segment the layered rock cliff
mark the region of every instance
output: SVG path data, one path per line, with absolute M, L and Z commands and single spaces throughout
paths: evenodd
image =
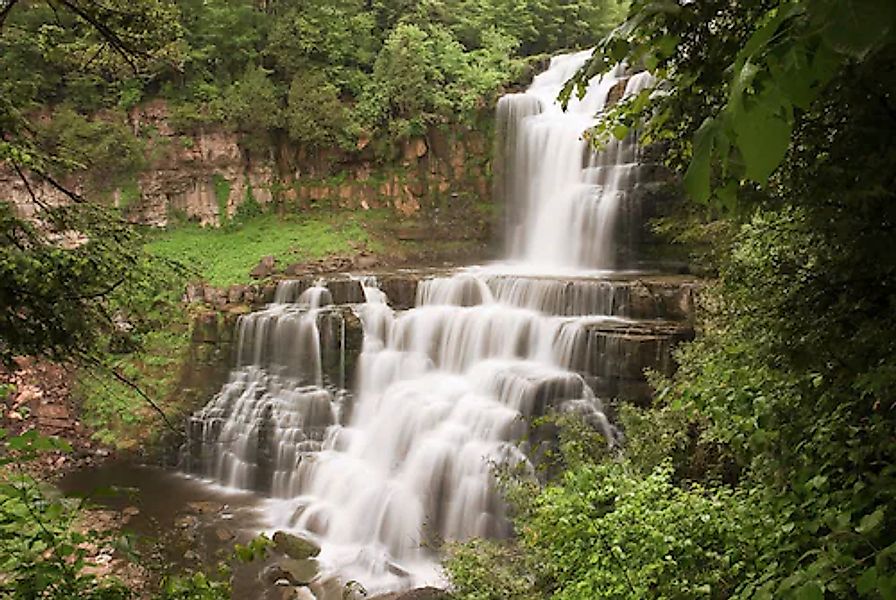
M 128 183 L 98 195 L 119 206 L 126 217 L 135 222 L 155 226 L 186 220 L 209 226 L 222 225 L 248 203 L 285 213 L 319 208 L 357 210 L 389 209 L 394 215 L 399 237 L 410 239 L 488 239 L 489 231 L 493 116 L 484 110 L 475 126 L 448 125 L 428 130 L 425 135 L 387 145 L 361 141 L 353 151 L 330 150 L 315 153 L 286 142 L 273 141 L 265 151 L 248 151 L 239 135 L 217 127 L 185 133 L 176 129 L 166 103 L 156 100 L 130 111 L 128 124 L 145 145 L 147 166 Z M 0 198 L 14 202 L 23 215 L 34 211 L 33 192 L 40 202 L 52 205 L 67 201 L 63 193 L 52 186 L 33 180 L 28 187 L 15 172 L 0 170 Z M 77 177 L 68 177 L 64 185 L 78 192 L 85 192 L 85 184 Z

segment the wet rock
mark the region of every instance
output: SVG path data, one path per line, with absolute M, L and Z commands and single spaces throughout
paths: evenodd
M 269 277 L 275 272 L 276 260 L 274 256 L 264 256 L 259 262 L 249 273 L 252 278 L 257 279 L 263 279 Z
M 601 397 L 613 397 L 637 403 L 648 402 L 650 397 L 645 371 L 649 369 L 668 376 L 674 372 L 675 366 L 671 351 L 676 344 L 693 338 L 693 329 L 686 323 L 663 321 L 642 321 L 638 322 L 607 322 L 597 323 L 584 327 L 579 335 L 583 337 L 577 345 L 578 350 L 571 358 L 569 367 L 594 381 L 593 389 Z
M 275 550 L 279 553 L 287 556 L 293 559 L 307 559 L 319 555 L 321 549 L 315 542 L 283 531 L 276 531 L 272 538 L 275 545 Z
M 227 301 L 231 304 L 237 304 L 246 303 L 250 301 L 249 293 L 250 289 L 248 286 L 244 285 L 234 284 L 229 287 L 227 291 Z
M 278 561 L 278 566 L 289 576 L 285 577 L 294 585 L 306 585 L 316 578 L 320 570 L 317 560 L 310 558 L 301 559 L 287 558 L 283 558 Z
M 285 581 L 289 583 L 288 574 L 279 564 L 273 564 L 267 566 L 259 572 L 258 578 L 263 583 L 269 586 L 273 586 L 277 585 L 279 581 Z
M 326 282 L 326 286 L 329 290 L 334 304 L 364 303 L 365 299 L 361 283 L 356 279 L 335 279 Z
M 191 529 L 197 527 L 199 522 L 197 517 L 192 515 L 184 515 L 175 519 L 175 527 L 182 529 Z
M 272 284 L 268 284 L 262 287 L 259 297 L 259 301 L 264 304 L 268 304 L 273 302 L 276 292 L 277 284 L 273 283 Z
M 195 501 L 193 502 L 188 502 L 187 506 L 190 511 L 199 514 L 212 514 L 220 512 L 224 509 L 225 505 L 217 502 L 209 501 Z
M 361 270 L 367 270 L 372 268 L 376 266 L 380 261 L 374 255 L 363 253 L 355 257 L 354 262 L 354 267 Z
M 416 293 L 420 277 L 412 273 L 405 274 L 395 274 L 383 276 L 379 278 L 379 288 L 386 294 L 389 305 L 396 310 L 405 310 L 414 307 L 416 300 Z
M 319 600 L 328 600 L 332 599 L 341 600 L 360 600 L 366 597 L 366 593 L 360 594 L 353 594 L 351 590 L 351 584 L 344 585 L 336 576 L 326 576 L 322 575 L 309 584 L 308 588 L 315 598 Z
M 624 78 L 619 80 L 608 92 L 605 102 L 606 107 L 609 107 L 615 104 L 623 98 L 628 82 L 628 78 Z
M 363 345 L 363 327 L 359 318 L 350 307 L 338 306 L 329 308 L 318 316 L 318 327 L 320 338 L 321 369 L 324 376 L 329 383 L 343 389 L 348 388 L 354 380 L 357 361 Z
M 231 540 L 236 537 L 235 533 L 231 530 L 223 527 L 215 528 L 215 536 L 218 541 L 223 543 Z

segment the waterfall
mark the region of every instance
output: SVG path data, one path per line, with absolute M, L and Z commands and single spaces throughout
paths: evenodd
M 537 76 L 526 93 L 505 95 L 498 103 L 499 134 L 503 137 L 503 180 L 499 188 L 508 217 L 508 257 L 534 267 L 557 268 L 611 269 L 619 267 L 615 228 L 620 205 L 638 180 L 637 142 L 633 134 L 622 140 L 612 139 L 601 153 L 594 153 L 582 134 L 596 123 L 596 116 L 604 107 L 611 90 L 621 83 L 626 86 L 622 96 L 636 93 L 653 82 L 650 75 L 644 72 L 628 78 L 624 65 L 618 65 L 606 76 L 592 80 L 583 98 L 573 95 L 565 112 L 556 99 L 565 83 L 590 57 L 590 51 L 554 57 L 547 71 Z
M 618 211 L 639 175 L 634 135 L 595 154 L 581 137 L 616 85 L 633 94 L 650 81 L 647 75 L 627 77 L 623 66 L 592 82 L 586 95 L 563 112 L 555 99 L 562 85 L 590 55 L 586 52 L 556 57 L 525 93 L 504 96 L 497 107 L 504 171 L 500 184 L 508 216 L 508 263 L 465 269 L 449 275 L 426 278 L 417 285 L 415 308 L 396 312 L 373 276 L 355 279 L 365 301 L 353 303 L 349 312 L 336 310 L 328 283 L 280 282 L 272 305 L 239 319 L 235 367 L 229 381 L 208 405 L 191 418 L 187 453 L 190 472 L 228 486 L 261 490 L 272 497 L 266 509 L 271 528 L 288 528 L 318 540 L 322 546 L 321 563 L 347 580 L 358 579 L 371 593 L 439 582 L 437 546 L 443 540 L 507 536 L 511 530 L 494 479 L 494 464 L 528 464 L 524 451 L 533 419 L 552 411 L 573 411 L 601 430 L 611 444 L 616 435 L 594 390 L 601 382 L 619 379 L 614 360 L 630 351 L 618 329 L 630 326 L 628 292 L 594 271 L 620 267 L 616 238 Z M 359 319 L 364 338 L 357 357 L 350 359 L 346 341 L 352 318 Z M 326 369 L 331 353 L 338 354 L 338 369 Z M 347 361 L 356 363 L 355 377 L 347 376 Z

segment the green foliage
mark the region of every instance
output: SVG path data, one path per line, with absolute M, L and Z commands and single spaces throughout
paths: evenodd
M 48 154 L 52 154 L 61 166 L 59 175 L 70 173 L 83 177 L 89 187 L 97 191 L 108 191 L 126 182 L 142 169 L 145 162 L 143 144 L 125 124 L 124 114 L 108 113 L 104 118 L 91 120 L 68 108 L 63 108 L 56 111 L 47 125 L 41 129 L 39 137 L 41 145 Z
M 893 235 L 888 225 L 873 227 L 862 211 L 841 212 L 842 220 L 834 225 L 799 208 L 758 214 L 741 229 L 716 287 L 709 293 L 704 336 L 681 353 L 682 371 L 664 388 L 672 403 L 707 418 L 702 436 L 729 448 L 763 498 L 762 512 L 783 516 L 786 542 L 767 547 L 765 559 L 778 567 L 744 588 L 779 598 L 805 586 L 818 586 L 836 597 L 887 597 L 892 584 L 894 539 L 891 511 L 894 481 L 892 433 L 894 425 L 893 397 L 896 349 L 886 333 L 892 326 L 892 260 L 877 255 L 877 245 Z M 873 220 L 892 211 L 889 197 L 875 210 Z
M 295 75 L 289 87 L 286 125 L 290 139 L 308 148 L 323 149 L 338 144 L 345 145 L 351 141 L 347 136 L 348 122 L 349 116 L 345 106 L 340 99 L 338 86 L 331 82 L 323 71 L 310 68 Z
M 80 533 L 74 526 L 78 507 L 63 499 L 47 495 L 37 481 L 24 474 L 22 466 L 46 451 L 71 451 L 70 445 L 60 440 L 43 436 L 33 430 L 18 436 L 6 437 L 6 430 L 0 430 L 0 567 L 4 576 L 0 579 L 0 595 L 8 599 L 57 598 L 84 598 L 90 600 L 130 599 L 131 595 L 124 586 L 113 580 L 101 581 L 85 570 L 87 563 L 87 543 L 102 543 L 110 541 L 94 531 Z
M 360 93 L 374 59 L 377 46 L 381 43 L 382 32 L 376 31 L 373 17 L 367 7 L 367 3 L 360 0 L 334 0 L 330 2 L 296 3 L 277 16 L 272 26 L 267 53 L 274 61 L 284 81 L 290 82 L 303 75 L 307 71 L 320 71 L 342 93 L 353 95 Z
M 803 124 L 822 117 L 847 80 L 853 78 L 857 64 L 886 63 L 896 37 L 896 7 L 887 0 L 779 0 L 772 2 L 753 1 L 733 4 L 722 0 L 685 4 L 639 1 L 632 2 L 627 21 L 602 42 L 590 63 L 566 86 L 567 97 L 594 75 L 606 71 L 621 60 L 644 66 L 664 81 L 671 94 L 652 94 L 649 89 L 616 107 L 597 130 L 602 135 L 621 125 L 630 126 L 647 116 L 648 138 L 666 140 L 672 144 L 675 163 L 689 165 L 683 183 L 692 197 L 705 203 L 713 193 L 716 203 L 731 208 L 736 203 L 739 187 L 742 196 L 756 185 L 765 187 L 791 148 L 806 146 L 800 132 Z
M 270 144 L 266 133 L 281 126 L 283 115 L 281 96 L 279 91 L 265 70 L 251 65 L 244 73 L 241 78 L 224 90 L 217 102 L 217 113 L 238 132 L 242 134 L 243 143 L 252 151 L 263 154 Z
M 704 253 L 719 277 L 702 290 L 699 336 L 677 353 L 680 368 L 671 380 L 654 379 L 656 406 L 646 410 L 622 409 L 620 419 L 629 441 L 623 458 L 614 462 L 593 452 L 577 453 L 546 486 L 529 482 L 510 489 L 518 536 L 503 553 L 467 545 L 448 566 L 461 597 L 665 598 L 890 598 L 896 593 L 896 524 L 894 520 L 896 349 L 892 338 L 896 279 L 894 184 L 896 108 L 890 91 L 896 83 L 893 3 L 872 2 L 633 2 L 628 21 L 602 43 L 598 54 L 566 91 L 623 59 L 652 69 L 664 83 L 622 103 L 598 126 L 597 137 L 638 125 L 647 141 L 662 143 L 695 199 L 706 200 L 714 192 L 713 213 L 692 207 L 678 223 L 669 218 L 659 227 L 682 240 L 710 240 L 714 246 Z
M 141 195 L 138 182 L 134 179 L 123 184 L 120 189 L 120 197 L 119 208 L 125 213 L 129 207 L 133 206 L 139 202 L 141 198 Z
M 165 577 L 161 585 L 161 590 L 157 597 L 158 600 L 231 600 L 231 587 L 228 581 L 210 577 L 201 571 L 183 575 L 170 575 Z
M 596 435 L 577 427 L 562 436 L 560 460 L 567 466 L 559 477 L 540 490 L 534 482 L 512 481 L 507 491 L 516 509 L 514 523 L 519 537 L 511 542 L 477 542 L 454 548 L 446 565 L 458 598 L 497 599 L 561 598 L 565 599 L 638 598 L 731 598 L 740 578 L 755 572 L 762 536 L 775 524 L 754 510 L 754 500 L 747 492 L 735 492 L 723 487 L 707 488 L 694 484 L 684 487 L 675 484 L 672 467 L 665 459 L 659 466 L 642 470 L 629 461 L 607 460 Z
M 247 185 L 244 198 L 242 203 L 238 205 L 234 217 L 233 222 L 241 224 L 261 216 L 264 212 L 264 208 L 256 199 L 253 193 L 251 185 Z
M 21 113 L 63 101 L 81 115 L 115 107 L 128 112 L 140 102 L 160 95 L 168 100 L 173 128 L 182 133 L 193 133 L 205 127 L 224 125 L 240 134 L 243 148 L 253 157 L 266 155 L 283 133 L 311 150 L 336 145 L 351 151 L 360 139 L 379 138 L 387 144 L 396 138 L 419 134 L 431 124 L 452 121 L 472 123 L 475 111 L 490 107 L 495 96 L 524 72 L 523 56 L 589 46 L 593 35 L 605 33 L 620 17 L 621 7 L 615 0 L 547 2 L 543 0 L 434 0 L 420 3 L 403 0 L 332 0 L 327 2 L 180 0 L 176 3 L 142 0 L 131 6 L 118 0 L 107 6 L 90 6 L 115 25 L 126 46 L 145 51 L 130 74 L 121 69 L 129 61 L 102 43 L 102 36 L 76 18 L 55 16 L 48 3 L 37 2 L 26 11 L 16 6 L 0 38 L 0 63 L 13 86 L 0 81 L 0 95 Z M 158 19 L 154 32 L 143 31 L 151 16 Z
M 369 243 L 369 237 L 358 216 L 350 214 L 330 214 L 303 218 L 297 217 L 278 218 L 274 215 L 264 215 L 236 223 L 225 229 L 213 229 L 190 225 L 174 228 L 168 231 L 154 234 L 148 244 L 147 249 L 159 258 L 176 261 L 187 266 L 196 276 L 215 285 L 225 285 L 248 282 L 250 272 L 261 256 L 274 255 L 282 267 L 294 262 L 319 258 L 332 254 L 350 253 L 355 245 Z
M 15 355 L 41 355 L 61 361 L 77 358 L 88 359 L 101 349 L 103 332 L 111 331 L 114 313 L 119 309 L 131 310 L 153 291 L 167 282 L 167 267 L 151 260 L 143 253 L 142 241 L 137 233 L 106 209 L 84 204 L 45 210 L 39 214 L 43 220 L 38 226 L 11 215 L 9 204 L 0 203 L 0 271 L 2 278 L 0 291 L 0 359 L 9 361 Z
M 148 432 L 158 432 L 166 425 L 159 421 L 160 416 L 147 402 L 146 395 L 163 410 L 168 409 L 173 399 L 177 411 L 175 394 L 189 345 L 190 323 L 187 315 L 173 306 L 169 311 L 177 314 L 159 314 L 157 323 L 144 332 L 132 331 L 125 334 L 128 338 L 126 342 L 118 341 L 125 351 L 102 356 L 97 363 L 80 370 L 72 393 L 75 400 L 79 402 L 83 421 L 94 431 L 94 436 L 103 443 L 121 449 L 135 449 L 152 437 Z

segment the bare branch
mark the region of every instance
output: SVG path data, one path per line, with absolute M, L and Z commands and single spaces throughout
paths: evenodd
M 184 432 L 180 429 L 175 427 L 161 407 L 134 382 L 117 371 L 113 368 L 107 366 L 95 357 L 82 353 L 80 358 L 95 367 L 104 370 L 108 373 L 115 379 L 137 393 L 161 418 L 166 428 L 179 437 L 184 437 Z

